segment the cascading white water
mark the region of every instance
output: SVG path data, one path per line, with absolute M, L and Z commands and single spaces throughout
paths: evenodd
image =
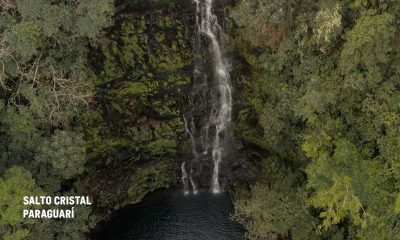
M 192 148 L 193 159 L 196 160 L 197 160 L 198 154 L 195 145 L 195 140 L 193 136 L 192 132 L 189 128 L 188 122 L 187 121 L 185 115 L 183 115 L 183 117 L 185 128 L 185 132 L 189 135 L 191 140 Z M 184 191 L 185 195 L 189 194 L 189 190 L 188 177 L 185 166 L 185 162 L 183 162 L 181 166 L 182 176 L 182 182 L 184 187 Z M 197 187 L 191 176 L 189 178 L 192 188 L 194 194 L 197 194 L 198 192 Z M 192 122 L 191 127 L 192 128 L 194 128 L 194 124 Z M 192 169 L 191 167 L 190 173 L 192 176 Z
M 184 194 L 187 195 L 189 194 L 189 190 L 188 177 L 185 167 L 185 163 L 184 161 L 181 165 L 182 177 L 182 181 L 184 188 Z
M 192 186 L 193 194 L 197 194 L 198 192 L 197 187 L 192 178 L 193 177 L 190 177 L 190 181 Z
M 219 172 L 221 163 L 223 159 L 225 143 L 224 138 L 226 139 L 231 120 L 232 104 L 232 92 L 231 88 L 228 61 L 223 56 L 220 43 L 220 39 L 223 34 L 221 26 L 219 25 L 217 16 L 213 12 L 213 0 L 192 0 L 196 5 L 196 25 L 197 31 L 194 46 L 195 61 L 194 64 L 194 82 L 193 87 L 196 93 L 196 98 L 201 98 L 200 102 L 204 102 L 204 117 L 208 118 L 200 123 L 203 125 L 199 127 L 197 133 L 193 121 L 193 117 L 191 118 L 190 127 L 185 116 L 183 117 L 185 124 L 186 132 L 190 137 L 192 143 L 193 165 L 198 159 L 198 152 L 196 149 L 196 136 L 199 138 L 197 146 L 201 149 L 200 153 L 205 156 L 210 156 L 213 162 L 213 169 L 211 185 L 211 189 L 213 193 L 220 193 Z M 210 79 L 204 66 L 204 62 L 202 59 L 202 36 L 208 38 L 208 44 L 212 59 L 212 79 Z M 189 176 L 194 191 L 196 186 L 191 176 Z
M 193 121 L 191 123 L 191 125 L 190 125 L 193 130 L 189 129 L 189 126 L 185 116 L 184 114 L 183 117 L 185 127 L 185 131 L 190 137 L 191 142 L 192 146 L 192 152 L 194 160 L 197 160 L 198 154 L 196 149 L 194 135 L 193 137 L 192 131 L 195 131 L 195 129 Z
M 199 23 L 199 31 L 203 34 L 207 36 L 210 41 L 210 49 L 213 55 L 214 75 L 215 84 L 217 84 L 218 96 L 219 96 L 218 101 L 214 107 L 216 111 L 215 115 L 211 115 L 209 122 L 210 125 L 215 127 L 215 134 L 212 149 L 212 157 L 214 164 L 212 179 L 212 193 L 220 193 L 219 174 L 219 167 L 223 157 L 224 145 L 221 139 L 221 134 L 227 136 L 227 131 L 231 121 L 232 101 L 232 95 L 228 65 L 227 60 L 222 55 L 221 49 L 218 37 L 222 35 L 222 29 L 218 23 L 217 17 L 213 12 L 213 0 L 194 0 L 196 3 L 196 9 Z

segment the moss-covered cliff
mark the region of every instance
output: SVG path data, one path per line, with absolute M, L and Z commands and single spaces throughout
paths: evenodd
M 96 207 L 101 215 L 108 211 L 130 203 L 138 203 L 147 193 L 159 188 L 167 188 L 177 184 L 175 173 L 178 155 L 182 153 L 182 146 L 184 127 L 180 112 L 184 89 L 190 84 L 192 56 L 190 41 L 186 33 L 190 27 L 190 17 L 181 14 L 177 9 L 182 6 L 175 1 L 168 4 L 140 5 L 126 5 L 118 16 L 116 25 L 101 41 L 99 48 L 92 51 L 92 63 L 88 70 L 96 89 L 96 102 L 84 116 L 85 134 L 91 166 L 90 174 L 81 180 L 89 189 L 95 200 Z

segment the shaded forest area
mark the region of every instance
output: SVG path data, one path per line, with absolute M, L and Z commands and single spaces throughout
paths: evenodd
M 120 1 L 98 0 L 0 0 L 0 236 L 4 239 L 88 239 L 90 229 L 116 209 L 140 201 L 147 193 L 159 188 L 178 187 L 180 158 L 190 153 L 181 116 L 182 109 L 191 105 L 185 92 L 190 87 L 193 61 L 190 32 L 193 26 L 192 6 L 187 0 Z M 238 0 L 218 6 L 226 35 L 225 54 L 232 57 L 235 92 L 235 113 L 234 132 L 240 171 L 232 171 L 232 190 L 235 207 L 234 218 L 246 228 L 248 239 L 380 239 L 400 239 L 400 37 L 400 2 L 388 0 L 313 1 L 309 0 Z M 22 198 L 27 195 L 90 195 L 94 201 L 94 206 L 77 207 L 75 220 L 49 219 L 34 220 L 22 218 Z

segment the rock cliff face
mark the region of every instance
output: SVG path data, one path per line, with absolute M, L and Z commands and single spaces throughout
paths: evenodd
M 106 36 L 99 47 L 92 51 L 92 64 L 88 69 L 97 90 L 96 103 L 84 118 L 86 136 L 93 168 L 88 176 L 82 180 L 88 187 L 96 202 L 99 215 L 124 205 L 139 202 L 147 193 L 159 188 L 168 188 L 177 184 L 176 168 L 178 157 L 184 153 L 184 125 L 181 118 L 180 108 L 185 102 L 185 90 L 190 83 L 192 72 L 192 53 L 190 39 L 191 16 L 182 11 L 188 7 L 184 2 L 170 1 L 155 1 L 145 2 L 135 1 L 130 4 L 121 5 L 115 26 Z
M 185 131 L 185 127 L 182 116 L 193 106 L 192 92 L 194 58 L 193 53 L 193 37 L 195 25 L 194 4 L 187 0 L 175 1 L 147 1 L 119 2 L 115 19 L 116 23 L 103 39 L 97 49 L 92 49 L 91 54 L 92 63 L 87 69 L 96 87 L 96 102 L 82 120 L 86 126 L 85 133 L 91 161 L 89 175 L 79 181 L 88 190 L 95 200 L 94 223 L 103 218 L 113 210 L 128 204 L 137 203 L 148 193 L 160 188 L 181 187 L 181 179 L 180 163 L 185 159 L 191 158 L 191 142 Z M 201 189 L 210 187 L 213 164 L 211 160 L 199 165 L 194 176 Z M 237 174 L 243 167 L 242 162 L 235 164 L 227 160 L 221 173 L 221 180 L 229 185 L 233 182 L 230 174 L 232 166 Z M 238 84 L 238 72 L 241 68 L 232 57 L 232 64 L 236 64 L 232 79 L 234 85 Z M 223 8 L 230 0 L 216 6 L 221 19 L 225 21 Z M 234 56 L 234 47 L 226 45 L 224 49 L 229 56 Z M 228 21 L 223 24 L 230 34 L 231 26 Z M 211 66 L 206 66 L 206 70 L 212 72 Z M 228 159 L 236 159 L 232 153 Z M 235 91 L 233 96 L 238 96 L 239 92 Z M 230 38 L 228 33 L 224 38 Z M 205 37 L 202 41 L 208 41 Z

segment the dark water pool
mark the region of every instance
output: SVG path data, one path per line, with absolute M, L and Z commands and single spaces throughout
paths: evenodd
M 242 227 L 229 219 L 233 211 L 233 206 L 228 194 L 213 195 L 207 192 L 201 192 L 195 195 L 184 196 L 180 190 L 175 192 L 158 192 L 151 194 L 140 203 L 136 205 L 128 206 L 116 212 L 109 221 L 101 223 L 92 236 L 92 240 L 244 240 L 244 231 Z

